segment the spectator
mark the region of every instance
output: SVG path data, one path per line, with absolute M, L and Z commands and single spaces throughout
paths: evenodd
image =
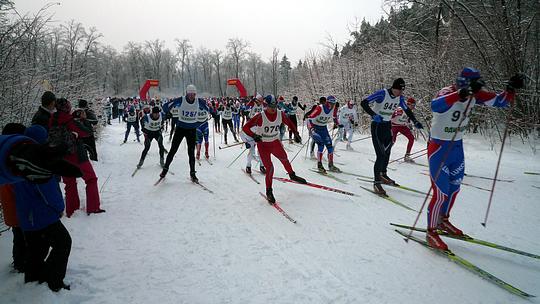
M 59 142 L 64 140 L 68 146 L 69 154 L 65 156 L 65 160 L 78 165 L 83 174 L 82 177 L 86 184 L 86 207 L 87 214 L 106 212 L 100 206 L 100 201 L 97 183 L 97 177 L 89 160 L 88 155 L 79 138 L 88 137 L 91 130 L 85 129 L 82 124 L 77 124 L 71 114 L 71 103 L 67 100 L 62 98 L 57 100 L 56 104 L 57 112 L 51 117 L 50 128 L 56 127 L 60 130 L 49 133 L 50 139 Z M 66 205 L 66 216 L 71 217 L 75 210 L 79 209 L 80 203 L 77 188 L 77 182 L 75 177 L 62 176 L 65 185 Z
M 33 117 L 31 123 L 33 125 L 35 124 L 43 126 L 48 131 L 50 116 L 55 112 L 55 108 L 56 96 L 51 91 L 45 91 L 41 98 L 41 105 L 36 112 Z
M 13 185 L 0 185 L 0 203 L 2 207 L 2 213 L 6 226 L 10 227 L 13 234 L 13 242 L 12 253 L 13 263 L 12 263 L 14 270 L 21 273 L 24 272 L 25 263 L 26 247 L 23 231 L 20 227 L 17 219 L 15 190 Z M 25 129 L 26 129 L 24 125 L 17 123 L 9 123 L 2 129 L 2 135 L 20 134 L 24 134 Z

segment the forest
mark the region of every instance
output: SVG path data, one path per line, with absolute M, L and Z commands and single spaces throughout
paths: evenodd
M 307 104 L 323 95 L 335 95 L 341 103 L 351 99 L 358 102 L 375 90 L 389 86 L 394 78 L 403 77 L 407 83 L 406 95 L 414 97 L 418 102 L 419 118 L 429 126 L 430 118 L 429 102 L 439 89 L 452 84 L 460 70 L 467 65 L 479 69 L 490 90 L 503 90 L 508 77 L 521 72 L 526 76 L 526 87 L 519 91 L 517 101 L 509 111 L 476 107 L 469 127 L 471 132 L 482 132 L 495 143 L 502 139 L 505 128 L 535 149 L 535 141 L 540 131 L 540 38 L 540 1 L 472 0 L 383 1 L 387 14 L 374 24 L 361 20 L 342 30 L 349 31 L 350 39 L 345 43 L 336 43 L 329 37 L 321 37 L 321 51 L 308 53 L 302 60 L 292 63 L 286 56 L 287 50 L 274 48 L 269 59 L 251 51 L 250 42 L 238 37 L 231 37 L 223 48 L 211 50 L 191 43 L 189 39 L 178 37 L 174 42 L 175 48 L 169 49 L 161 39 L 128 42 L 120 51 L 102 43 L 99 29 L 88 27 L 76 20 L 60 24 L 53 21 L 54 3 L 46 5 L 36 14 L 21 15 L 10 0 L 0 0 L 0 120 L 0 125 L 14 121 L 28 123 L 44 90 L 53 90 L 57 95 L 72 99 L 102 100 L 105 96 L 135 96 L 146 79 L 158 79 L 161 85 L 154 94 L 165 97 L 179 96 L 187 84 L 194 83 L 202 96 L 235 96 L 237 92 L 226 86 L 226 80 L 233 77 L 241 79 L 249 93 L 281 95 L 289 99 L 294 95 Z M 99 110 L 100 102 L 93 104 Z

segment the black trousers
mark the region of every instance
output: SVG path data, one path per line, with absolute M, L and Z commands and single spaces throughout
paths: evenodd
M 224 133 L 225 143 L 227 143 L 227 139 L 228 129 L 230 129 L 232 133 L 235 140 L 237 140 L 236 134 L 234 130 L 232 120 L 222 119 L 223 129 L 224 127 Z
M 159 131 L 152 132 L 146 131 L 145 135 L 144 148 L 141 155 L 140 161 L 143 162 L 151 146 L 151 143 L 154 138 L 157 142 L 159 147 L 159 151 L 160 159 L 164 157 L 165 148 L 163 145 L 163 138 L 161 132 Z
M 185 129 L 180 127 L 176 127 L 171 145 L 170 151 L 167 156 L 164 168 L 168 169 L 184 137 L 186 138 L 187 144 L 187 150 L 189 159 L 190 173 L 195 173 L 195 157 L 196 135 L 196 128 L 190 129 Z
M 39 281 L 48 283 L 50 287 L 57 286 L 61 286 L 65 277 L 68 260 L 70 253 L 72 241 L 69 233 L 59 219 L 58 221 L 50 225 L 43 229 L 36 231 L 25 231 L 24 233 L 27 244 L 27 263 L 25 269 L 25 282 Z
M 297 119 L 297 118 L 296 114 L 292 115 L 288 115 L 288 118 L 292 121 L 295 126 L 298 126 Z M 292 139 L 293 137 L 293 133 L 292 129 L 289 128 L 289 139 Z
M 11 228 L 13 235 L 13 246 L 12 251 L 13 263 L 14 269 L 20 272 L 24 272 L 26 261 L 27 250 L 26 249 L 26 244 L 23 230 L 19 227 L 13 227 Z
M 371 122 L 371 128 L 372 142 L 375 150 L 376 156 L 376 160 L 374 166 L 374 181 L 381 181 L 380 174 L 386 174 L 387 170 L 388 163 L 390 158 L 391 150 L 393 144 L 392 140 L 391 127 L 391 122 L 380 122 L 382 123 Z

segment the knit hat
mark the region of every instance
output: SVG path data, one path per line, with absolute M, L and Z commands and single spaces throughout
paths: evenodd
M 45 91 L 47 92 L 44 92 L 41 98 L 41 102 L 42 106 L 47 106 L 51 104 L 51 102 L 55 101 L 56 99 L 56 97 L 54 93 L 50 91 Z
M 63 98 L 60 98 L 56 100 L 56 108 L 58 111 L 70 113 L 71 111 L 71 105 L 69 101 L 67 99 Z
M 33 139 L 37 142 L 41 144 L 43 144 L 47 142 L 48 135 L 46 130 L 43 126 L 39 125 L 32 125 L 25 130 L 24 135 Z
M 78 108 L 84 109 L 87 108 L 88 104 L 88 102 L 87 101 L 83 99 L 79 99 L 78 104 Z
M 186 89 L 186 94 L 195 93 L 197 93 L 197 91 L 196 87 L 192 84 L 191 84 L 187 86 Z
M 398 78 L 396 79 L 395 79 L 392 85 L 392 89 L 396 89 L 401 90 L 405 89 L 405 82 L 402 78 Z

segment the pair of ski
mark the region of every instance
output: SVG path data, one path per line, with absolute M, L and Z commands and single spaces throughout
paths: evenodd
M 286 183 L 290 183 L 302 185 L 333 192 L 347 195 L 352 196 L 356 196 L 356 194 L 342 190 L 317 184 L 311 183 L 309 182 L 305 184 L 302 184 L 286 178 L 278 177 L 273 177 L 273 179 Z M 271 205 L 286 218 L 290 221 L 294 223 L 297 221 L 292 218 L 281 208 L 277 202 Z M 267 197 L 261 192 L 259 192 L 261 196 L 262 196 L 268 201 Z
M 204 159 L 210 164 L 208 165 L 213 165 L 213 163 L 209 160 L 210 159 L 205 157 Z M 199 166 L 202 166 L 202 164 L 200 160 L 201 159 L 196 159 L 197 162 Z
M 526 298 L 536 297 L 534 295 L 527 293 L 512 285 L 502 280 L 473 264 L 467 260 L 457 255 L 450 250 L 443 251 L 432 247 L 424 240 L 414 236 L 409 236 L 407 232 L 396 229 L 394 230 L 401 235 L 418 243 L 428 248 L 433 250 L 437 253 L 446 256 L 452 261 L 456 263 L 470 271 L 491 282 L 514 294 Z M 539 255 L 534 254 L 511 248 L 486 241 L 476 239 L 467 235 L 459 236 L 451 235 L 444 231 L 438 230 L 437 233 L 443 236 L 452 238 L 493 248 L 506 251 L 537 259 L 540 259 Z M 420 232 L 426 232 L 426 229 L 391 223 L 390 225 L 400 228 L 409 229 Z
M 327 171 L 321 171 L 317 169 L 308 169 L 311 171 L 319 174 L 332 179 L 338 182 L 345 184 L 347 184 L 347 181 L 339 178 L 332 174 Z M 330 171 L 333 172 L 339 173 L 340 172 L 334 171 Z
M 204 185 L 199 182 L 197 179 L 197 181 L 193 181 L 193 179 L 191 182 L 199 186 L 204 190 L 212 194 L 214 194 L 215 193 Z M 154 184 L 154 186 L 156 186 L 162 182 L 165 178 L 166 177 L 160 177 Z M 171 173 L 170 171 L 169 173 Z

